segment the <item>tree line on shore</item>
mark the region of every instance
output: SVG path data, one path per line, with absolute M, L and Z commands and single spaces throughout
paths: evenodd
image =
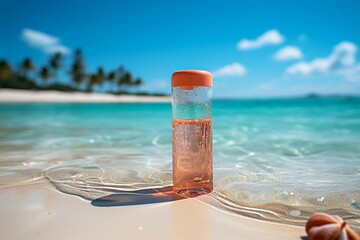
M 132 74 L 122 66 L 117 69 L 106 72 L 102 66 L 98 67 L 96 71 L 91 73 L 86 72 L 84 58 L 80 49 L 75 51 L 71 65 L 67 70 L 63 64 L 63 56 L 60 52 L 56 52 L 51 55 L 47 63 L 42 66 L 37 68 L 31 58 L 25 57 L 18 67 L 13 67 L 5 60 L 0 60 L 0 88 L 12 88 L 48 90 L 77 91 L 84 91 L 89 92 L 100 91 L 113 93 L 117 94 L 122 93 L 128 93 L 132 90 L 139 89 L 143 82 L 141 78 L 134 78 Z M 66 75 L 68 75 L 70 79 L 70 86 L 59 82 L 58 78 L 60 70 L 64 70 Z M 103 87 L 107 85 L 106 89 Z

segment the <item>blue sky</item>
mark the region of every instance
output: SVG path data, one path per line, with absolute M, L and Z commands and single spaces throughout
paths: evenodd
M 15 66 L 26 56 L 31 57 L 38 66 L 45 64 L 51 52 L 61 50 L 65 55 L 65 65 L 71 62 L 73 51 L 80 47 L 85 54 L 87 71 L 94 71 L 98 66 L 102 66 L 107 70 L 115 69 L 122 64 L 136 76 L 141 77 L 145 82 L 144 89 L 169 93 L 171 73 L 180 69 L 203 69 L 214 73 L 214 97 L 261 97 L 301 95 L 309 92 L 355 94 L 360 94 L 360 61 L 358 50 L 360 43 L 360 17 L 358 17 L 359 1 L 189 1 L 75 1 L 61 0 L 33 1 L 3 0 L 1 4 L 0 27 L 0 59 L 7 59 Z

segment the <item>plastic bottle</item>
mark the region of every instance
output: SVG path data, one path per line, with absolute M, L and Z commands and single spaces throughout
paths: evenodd
M 184 70 L 175 72 L 172 76 L 172 147 L 173 169 L 173 189 L 175 193 L 190 197 L 208 193 L 213 190 L 213 170 L 212 147 L 212 122 L 211 107 L 212 85 L 212 77 L 209 72 L 197 70 Z

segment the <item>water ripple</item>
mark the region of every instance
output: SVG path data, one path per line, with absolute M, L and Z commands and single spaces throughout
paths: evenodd
M 341 99 L 308 99 L 249 101 L 215 101 L 213 107 L 214 179 L 215 187 L 214 192 L 201 199 L 223 210 L 256 218 L 292 224 L 303 224 L 311 212 L 322 211 L 339 215 L 349 220 L 352 225 L 359 230 L 360 226 L 360 111 L 358 99 L 349 100 Z M 171 106 L 167 104 L 62 104 L 1 104 L 0 109 L 0 187 L 27 184 L 46 178 L 60 191 L 82 197 L 90 200 L 124 190 L 132 191 L 159 187 L 170 186 L 172 177 L 171 162 Z

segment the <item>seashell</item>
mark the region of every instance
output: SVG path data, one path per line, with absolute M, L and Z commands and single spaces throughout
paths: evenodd
M 306 225 L 306 232 L 308 236 L 308 240 L 360 240 L 360 236 L 348 226 L 347 227 L 347 222 L 343 221 L 343 219 L 336 215 L 330 215 L 323 213 L 314 213 L 309 219 Z

